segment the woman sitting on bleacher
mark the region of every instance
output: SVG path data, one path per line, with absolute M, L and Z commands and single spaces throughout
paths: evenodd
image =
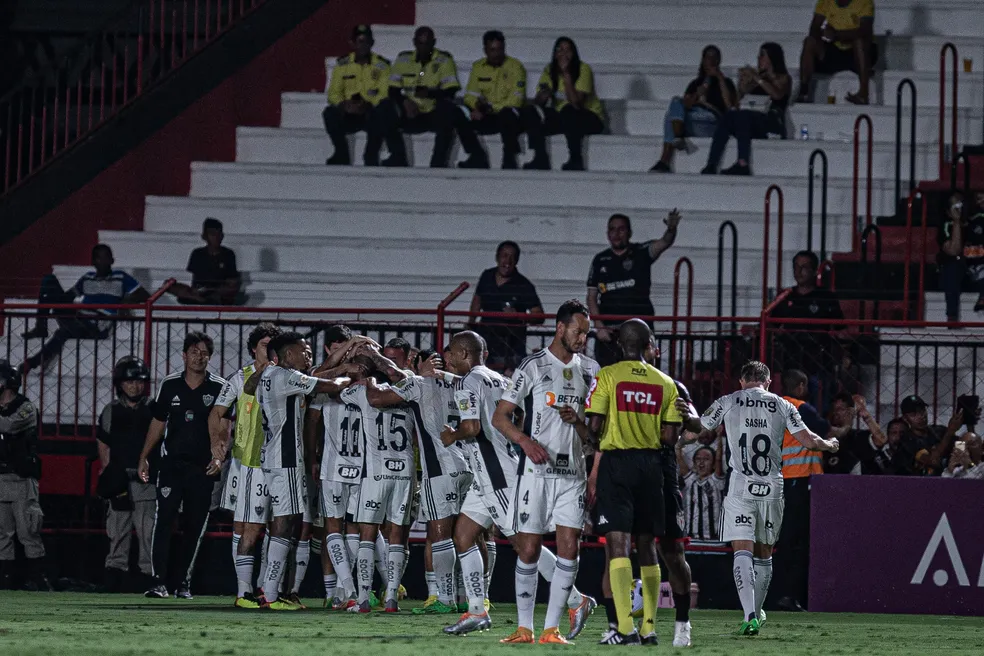
M 698 77 L 689 83 L 682 98 L 678 96 L 673 98 L 664 116 L 663 149 L 660 158 L 652 168 L 653 172 L 672 173 L 671 166 L 676 150 L 684 150 L 689 154 L 696 150 L 685 137 L 713 137 L 720 118 L 729 110 L 737 106 L 738 95 L 734 83 L 720 71 L 721 53 L 716 45 L 707 45 L 702 52 Z
M 739 97 L 742 108 L 727 112 L 717 127 L 703 174 L 714 174 L 718 172 L 718 167 L 729 137 L 733 135 L 737 139 L 738 159 L 736 164 L 720 172 L 727 175 L 751 175 L 750 162 L 751 139 L 786 138 L 786 115 L 791 93 L 791 80 L 786 67 L 783 50 L 779 44 L 770 42 L 762 45 L 759 52 L 757 68 L 743 67 L 739 73 Z

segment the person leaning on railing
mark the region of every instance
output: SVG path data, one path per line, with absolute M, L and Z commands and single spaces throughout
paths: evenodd
M 111 305 L 144 303 L 150 296 L 138 281 L 124 271 L 113 268 L 114 260 L 112 251 L 108 245 L 98 243 L 91 252 L 93 271 L 87 272 L 69 290 L 63 290 L 54 274 L 47 275 L 42 279 L 38 304 L 56 304 Z M 66 342 L 71 339 L 102 339 L 108 335 L 111 321 L 97 319 L 101 316 L 108 317 L 119 315 L 119 310 L 100 308 L 91 310 L 54 310 L 58 327 L 37 353 L 26 360 L 21 366 L 22 373 L 32 370 L 60 353 Z M 47 317 L 53 312 L 49 309 L 39 309 L 35 327 L 23 334 L 25 340 L 48 337 Z

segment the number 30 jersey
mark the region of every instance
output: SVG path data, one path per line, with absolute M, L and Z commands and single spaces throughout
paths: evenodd
M 794 434 L 807 428 L 797 409 L 786 400 L 758 387 L 736 392 L 715 401 L 705 412 L 700 420 L 705 429 L 712 430 L 724 423 L 728 443 L 730 475 L 728 497 L 756 500 L 781 500 L 783 496 L 782 463 L 782 447 L 785 430 Z

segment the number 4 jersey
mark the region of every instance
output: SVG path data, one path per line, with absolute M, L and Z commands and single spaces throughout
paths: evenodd
M 782 464 L 782 447 L 785 430 L 793 434 L 807 429 L 796 408 L 786 400 L 758 387 L 736 392 L 715 401 L 705 412 L 700 420 L 705 429 L 712 430 L 724 423 L 727 438 L 731 473 L 727 497 L 756 500 L 775 500 L 783 498 Z

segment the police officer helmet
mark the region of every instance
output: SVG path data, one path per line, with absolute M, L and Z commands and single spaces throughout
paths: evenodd
M 21 377 L 17 370 L 5 359 L 0 359 L 0 389 L 16 391 L 19 389 L 21 382 Z
M 126 356 L 118 361 L 114 367 L 113 378 L 113 382 L 118 391 L 121 391 L 121 384 L 126 381 L 150 381 L 150 373 L 149 369 L 141 359 L 133 356 Z

